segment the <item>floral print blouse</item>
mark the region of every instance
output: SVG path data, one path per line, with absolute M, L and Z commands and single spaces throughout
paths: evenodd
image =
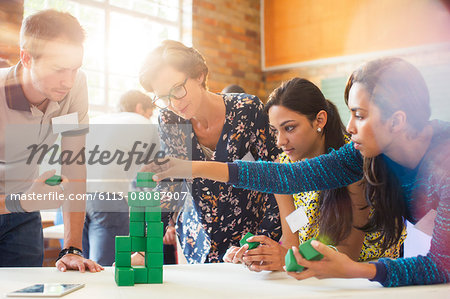
M 248 232 L 265 235 L 277 241 L 281 235 L 281 227 L 278 209 L 274 195 L 236 188 L 230 185 L 206 179 L 197 178 L 183 184 L 190 194 L 183 204 L 177 219 L 177 231 L 184 255 L 189 263 L 222 262 L 226 250 L 231 246 L 239 246 L 239 240 Z M 207 158 L 193 131 L 190 121 L 179 117 L 168 110 L 163 110 L 160 115 L 159 124 L 161 143 L 166 154 L 180 158 L 195 160 L 208 160 L 224 162 L 231 162 L 237 160 L 255 160 L 274 161 L 280 152 L 276 146 L 275 137 L 270 129 L 267 116 L 264 112 L 262 104 L 256 96 L 245 94 L 222 94 L 223 99 L 226 109 L 225 121 L 221 135 L 211 158 Z

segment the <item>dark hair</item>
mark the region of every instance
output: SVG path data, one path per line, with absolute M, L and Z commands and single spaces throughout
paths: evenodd
M 202 85 L 206 90 L 207 86 L 208 67 L 204 58 L 195 48 L 186 46 L 180 42 L 171 40 L 165 40 L 156 48 L 147 55 L 139 74 L 139 81 L 146 91 L 152 92 L 154 88 L 151 84 L 151 82 L 162 68 L 166 66 L 171 66 L 177 70 L 184 73 L 191 78 L 199 78 L 203 73 L 204 77 Z
M 152 102 L 150 97 L 140 91 L 136 90 L 130 90 L 125 93 L 121 96 L 120 101 L 119 108 L 120 106 L 120 111 L 125 112 L 135 112 L 137 104 L 141 104 L 143 109 L 146 110 L 152 108 L 153 108 Z
M 235 84 L 233 84 L 225 87 L 221 92 L 222 93 L 245 93 L 244 89 L 240 86 Z
M 389 57 L 371 61 L 363 65 L 353 72 L 348 80 L 345 90 L 345 100 L 348 105 L 349 91 L 355 83 L 361 83 L 370 96 L 369 100 L 380 109 L 382 120 L 388 119 L 394 112 L 401 110 L 405 112 L 408 125 L 417 132 L 422 131 L 428 121 L 431 114 L 428 89 L 422 75 L 414 66 L 402 59 Z M 381 231 L 380 238 L 372 241 L 376 242 L 384 238 L 382 247 L 384 250 L 397 243 L 401 236 L 403 228 L 403 218 L 407 215 L 402 190 L 398 179 L 389 168 L 388 159 L 382 155 L 374 157 L 364 157 L 363 167 L 364 175 L 366 200 L 373 210 L 368 222 L 362 229 L 367 232 Z
M 43 45 L 47 42 L 61 37 L 66 39 L 68 43 L 81 46 L 85 39 L 85 32 L 76 18 L 69 13 L 57 11 L 52 9 L 43 10 L 29 16 L 23 20 L 20 35 L 20 45 L 21 49 L 27 50 L 33 58 L 38 59 L 42 54 Z
M 272 92 L 265 107 L 265 111 L 267 114 L 272 106 L 282 106 L 305 116 L 312 123 L 316 118 L 318 113 L 323 110 L 327 112 L 327 122 L 323 129 L 323 133 L 325 137 L 325 150 L 336 150 L 345 144 L 346 131 L 335 105 L 330 101 L 326 99 L 318 87 L 308 80 L 300 78 L 293 78 L 283 84 Z M 341 188 L 320 192 L 319 205 L 320 216 L 313 225 L 318 225 L 320 234 L 318 238 L 328 243 L 332 243 L 336 245 L 350 234 L 353 220 L 352 203 L 347 188 Z

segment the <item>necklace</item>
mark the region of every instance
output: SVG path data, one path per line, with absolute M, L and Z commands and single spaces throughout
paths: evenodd
M 48 98 L 46 98 L 38 104 L 31 104 L 32 106 L 37 108 L 42 105 L 42 104 L 48 100 Z

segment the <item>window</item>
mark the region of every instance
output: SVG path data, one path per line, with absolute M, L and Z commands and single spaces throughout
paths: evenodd
M 24 0 L 24 13 L 25 17 L 38 10 L 50 8 L 69 12 L 77 18 L 87 33 L 83 69 L 87 76 L 90 108 L 90 113 L 94 115 L 103 112 L 113 111 L 116 107 L 121 94 L 130 89 L 141 89 L 138 79 L 138 73 L 141 64 L 146 54 L 163 40 L 168 39 L 178 40 L 191 45 L 191 10 L 192 0 Z

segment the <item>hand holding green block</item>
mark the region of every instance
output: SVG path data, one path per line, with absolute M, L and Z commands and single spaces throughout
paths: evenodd
M 309 261 L 318 261 L 322 259 L 323 255 L 313 248 L 310 242 L 317 239 L 313 238 L 312 238 L 306 242 L 301 244 L 299 247 L 299 252 L 303 257 L 304 258 Z M 291 272 L 300 272 L 304 270 L 304 267 L 298 264 L 296 260 L 293 252 L 292 249 L 289 249 L 285 257 L 285 261 L 286 271 Z
M 285 261 L 286 271 L 289 272 L 299 272 L 303 271 L 304 267 L 298 264 L 295 257 L 292 249 L 289 249 L 285 257 Z
M 309 261 L 318 261 L 322 259 L 323 257 L 323 255 L 313 248 L 311 244 L 311 241 L 316 240 L 315 238 L 311 238 L 311 239 L 305 242 L 300 245 L 299 250 L 302 256 Z
M 45 184 L 52 186 L 59 185 L 62 181 L 62 180 L 61 176 L 57 175 L 55 175 L 49 178 L 45 181 Z
M 259 246 L 260 244 L 260 242 L 248 242 L 247 239 L 254 236 L 252 233 L 248 232 L 240 241 L 240 245 L 241 247 L 248 243 L 249 247 L 249 250 L 253 249 Z
M 137 177 L 136 186 L 138 187 L 151 188 L 155 188 L 156 186 L 156 182 L 154 182 L 152 178 L 154 174 L 155 173 L 149 172 L 139 172 L 138 174 L 137 172 Z

